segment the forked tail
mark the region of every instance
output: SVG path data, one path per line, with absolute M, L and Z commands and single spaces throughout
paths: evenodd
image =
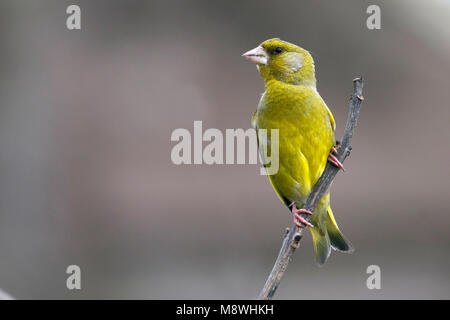
M 328 258 L 331 252 L 331 247 L 335 250 L 348 253 L 352 253 L 354 250 L 354 248 L 350 241 L 345 237 L 339 229 L 335 220 L 330 205 L 328 208 L 326 220 L 326 228 L 319 226 L 313 227 L 315 228 L 310 228 L 313 240 L 314 249 L 316 261 L 319 266 L 323 265 Z

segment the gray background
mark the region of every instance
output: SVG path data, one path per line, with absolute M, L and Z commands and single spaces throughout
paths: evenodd
M 292 299 L 325 298 L 450 298 L 449 155 L 450 5 L 448 1 L 219 1 L 0 1 L 0 287 L 17 298 L 193 298 L 255 298 L 266 279 L 279 248 L 284 229 L 292 220 L 264 177 L 259 175 L 259 165 L 176 166 L 170 161 L 171 132 L 178 127 L 193 130 L 193 120 L 202 120 L 204 128 L 250 128 L 250 116 L 256 107 L 264 85 L 254 66 L 239 55 L 271 37 L 280 37 L 310 50 L 315 58 L 319 91 L 336 117 L 338 138 L 345 124 L 352 79 L 361 74 L 365 77 L 364 105 L 353 143 L 354 151 L 345 164 L 347 171 L 338 175 L 332 191 L 333 209 L 341 228 L 357 248 L 353 255 L 334 253 L 322 269 L 314 264 L 310 235 L 306 236 L 278 290 L 277 298 Z M 66 30 L 66 7 L 74 2 L 82 8 L 82 31 Z M 66 269 L 69 264 L 78 264 L 82 271 L 82 291 L 66 290 Z M 373 31 L 366 29 L 366 6 L 374 3 L 380 5 L 382 30 Z M 372 264 L 381 266 L 381 290 L 366 289 L 366 267 Z

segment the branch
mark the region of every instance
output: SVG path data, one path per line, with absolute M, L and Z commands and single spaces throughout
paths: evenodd
M 268 300 L 272 299 L 287 268 L 295 249 L 299 246 L 304 228 L 300 228 L 294 225 L 290 229 L 288 228 L 276 261 L 272 270 L 258 298 L 261 300 Z M 337 157 L 342 164 L 349 155 L 351 150 L 350 143 L 358 121 L 361 106 L 363 99 L 362 93 L 363 83 L 362 77 L 353 80 L 354 86 L 352 95 L 350 99 L 349 112 L 343 137 L 339 148 Z M 320 199 L 326 194 L 332 182 L 339 170 L 337 167 L 330 163 L 328 163 L 322 175 L 315 185 L 306 202 L 303 208 L 313 213 L 318 204 Z M 303 218 L 309 219 L 309 216 L 302 214 Z

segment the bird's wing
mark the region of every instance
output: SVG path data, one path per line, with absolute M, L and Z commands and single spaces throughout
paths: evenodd
M 324 103 L 325 106 L 327 110 L 330 120 L 333 130 L 333 132 L 336 128 L 336 126 L 334 118 L 330 110 L 326 104 Z
M 256 125 L 257 109 L 256 109 L 253 114 L 251 120 L 252 127 L 257 130 Z

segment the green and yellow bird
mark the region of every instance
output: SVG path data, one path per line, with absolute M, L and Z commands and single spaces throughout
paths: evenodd
M 256 130 L 265 129 L 269 132 L 273 129 L 279 129 L 279 167 L 278 172 L 269 175 L 269 179 L 278 196 L 293 214 L 294 223 L 299 226 L 309 226 L 312 234 L 316 262 L 320 265 L 324 264 L 331 252 L 331 248 L 344 252 L 353 252 L 353 246 L 340 231 L 334 218 L 330 205 L 330 197 L 329 193 L 321 199 L 317 208 L 313 213 L 298 208 L 302 208 L 313 187 L 323 172 L 328 161 L 343 169 L 342 165 L 336 157 L 335 140 L 334 134 L 335 122 L 331 112 L 321 97 L 316 88 L 315 68 L 313 59 L 309 52 L 295 45 L 276 38 L 265 41 L 255 48 L 243 54 L 245 58 L 257 64 L 257 68 L 265 83 L 265 89 L 258 106 L 252 117 L 252 124 Z M 265 145 L 267 154 L 270 154 L 271 141 L 269 136 Z M 310 223 L 299 214 L 312 214 Z M 259 147 L 263 147 L 260 140 Z

